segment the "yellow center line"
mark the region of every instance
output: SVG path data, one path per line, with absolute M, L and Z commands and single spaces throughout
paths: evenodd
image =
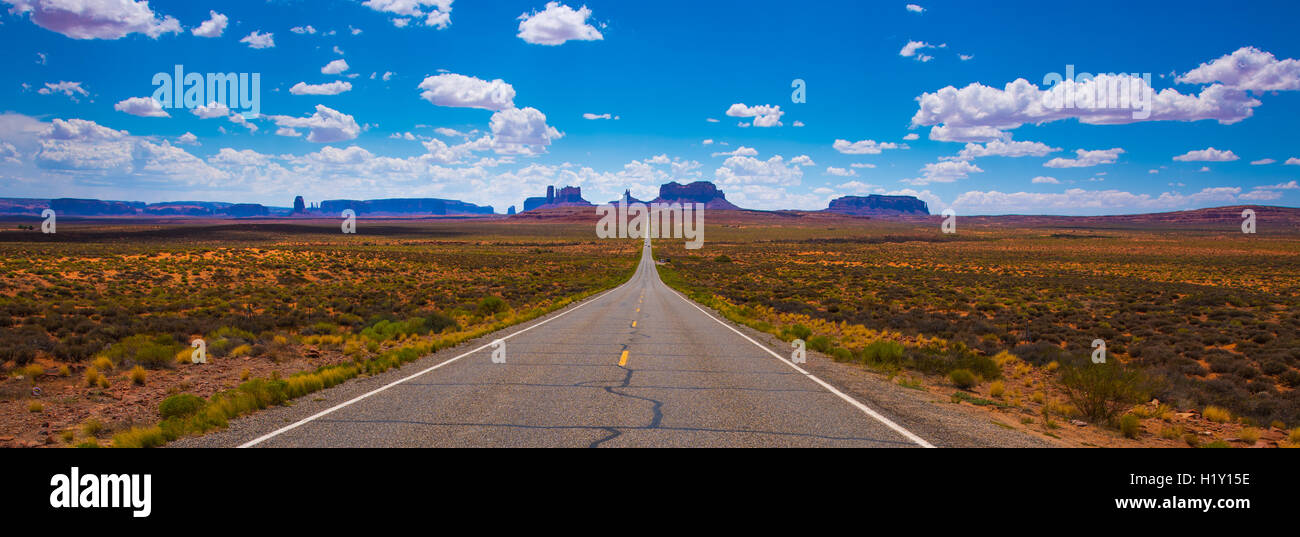
M 623 350 L 619 362 L 618 366 L 626 366 L 628 359 L 629 351 Z
M 636 326 L 638 321 L 634 320 L 631 325 L 634 329 Z

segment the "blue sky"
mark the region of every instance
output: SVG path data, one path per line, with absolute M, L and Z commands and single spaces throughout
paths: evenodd
M 1114 214 L 1238 204 L 1300 205 L 1300 132 L 1300 44 L 1292 29 L 1300 4 L 1257 2 L 1231 9 L 1209 2 L 1063 4 L 1032 2 L 659 2 L 593 1 L 578 3 L 386 0 L 104 1 L 0 0 L 4 79 L 0 87 L 0 197 L 93 197 L 147 201 L 198 199 L 288 205 L 294 195 L 321 199 L 432 196 L 493 205 L 501 212 L 551 185 L 580 185 L 589 201 L 608 202 L 627 188 L 647 199 L 666 181 L 714 180 L 738 206 L 765 209 L 821 209 L 835 196 L 908 193 L 962 214 Z M 153 108 L 154 74 L 171 73 L 179 63 L 192 73 L 261 73 L 261 117 L 246 119 L 223 109 Z M 1129 110 L 1043 109 L 1044 76 L 1067 68 L 1094 73 L 1151 75 L 1152 116 L 1136 121 Z M 806 82 L 806 102 L 792 102 L 792 80 Z

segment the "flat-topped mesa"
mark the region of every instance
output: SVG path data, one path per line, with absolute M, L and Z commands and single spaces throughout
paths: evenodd
M 552 186 L 548 188 L 546 197 L 537 197 L 527 198 L 524 203 L 524 212 L 545 208 L 568 207 L 581 207 L 592 206 L 593 204 L 582 198 L 581 187 L 567 186 L 557 190 Z
M 825 211 L 829 212 L 859 216 L 930 215 L 928 206 L 924 201 L 912 196 L 892 196 L 870 195 L 865 197 L 857 196 L 847 196 L 832 200 Z
M 726 200 L 724 193 L 712 183 L 707 181 L 699 181 L 685 185 L 675 182 L 671 182 L 661 186 L 659 197 L 652 201 L 652 203 L 703 203 L 706 209 L 715 210 L 739 210 L 740 208 Z
M 346 209 L 351 209 L 358 214 L 383 215 L 418 215 L 439 216 L 492 215 L 495 210 L 490 206 L 480 206 L 456 200 L 432 198 L 394 198 L 396 199 L 356 200 L 327 200 L 320 203 L 320 210 L 326 214 L 337 214 Z

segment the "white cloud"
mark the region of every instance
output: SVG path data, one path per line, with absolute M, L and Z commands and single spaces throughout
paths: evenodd
M 903 137 L 903 140 L 908 141 L 914 141 L 919 139 L 919 135 L 915 133 L 909 133 Z
M 536 108 L 526 107 L 522 109 L 508 108 L 497 112 L 492 115 L 490 122 L 492 149 L 500 154 L 534 155 L 544 153 L 551 142 L 564 136 L 558 130 L 546 124 L 546 116 Z
M 900 147 L 899 144 L 888 142 L 879 143 L 873 140 L 864 140 L 856 142 L 849 142 L 848 140 L 838 139 L 833 142 L 832 147 L 837 151 L 844 154 L 859 155 L 873 155 L 880 154 L 884 150 L 896 149 Z
M 161 17 L 153 12 L 147 1 L 125 0 L 3 0 L 12 5 L 11 13 L 29 13 L 34 24 L 74 39 L 98 39 L 115 40 L 134 33 L 140 33 L 155 39 L 165 33 L 180 33 L 182 29 L 178 21 L 170 16 Z
M 799 120 L 795 120 L 792 124 L 792 126 L 797 128 L 806 126 L 805 123 Z
M 791 186 L 800 184 L 803 172 L 799 165 L 792 163 L 788 166 L 781 155 L 776 155 L 765 161 L 746 156 L 732 156 L 725 160 L 722 166 L 715 170 L 715 176 L 722 185 L 748 185 L 757 184 Z
M 958 127 L 947 125 L 938 125 L 931 128 L 929 139 L 936 141 L 973 143 L 974 142 L 989 142 L 999 140 L 1010 140 L 1010 135 L 997 128 L 988 126 Z
M 904 8 L 909 12 L 918 13 L 922 13 L 926 10 L 922 6 L 915 4 L 908 4 Z
M 720 152 L 714 153 L 710 156 L 716 157 L 723 156 L 757 156 L 758 152 L 755 148 L 741 146 L 732 152 Z M 712 142 L 710 139 L 708 142 Z
M 57 83 L 44 83 L 45 87 L 38 90 L 38 93 L 42 95 L 51 95 L 57 93 L 61 93 L 77 102 L 77 95 L 86 96 L 90 94 L 83 88 L 81 82 L 62 81 Z
M 547 3 L 544 11 L 521 14 L 517 37 L 528 43 L 553 46 L 562 44 L 571 40 L 589 41 L 594 40 L 603 40 L 603 35 L 593 26 L 585 22 L 592 15 L 592 11 L 585 6 L 577 10 L 554 1 Z
M 352 90 L 352 84 L 345 81 L 336 81 L 325 84 L 309 85 L 304 82 L 299 82 L 290 88 L 290 93 L 294 95 L 336 95 Z
M 1249 164 L 1258 166 L 1259 165 L 1269 165 L 1278 162 L 1274 159 L 1270 158 L 1264 158 L 1266 159 L 1255 160 Z
M 258 31 L 254 31 L 239 41 L 242 43 L 247 43 L 250 48 L 257 49 L 273 48 L 275 45 L 272 33 L 261 33 Z
M 440 29 L 446 29 L 451 24 L 450 15 L 452 8 L 453 0 L 368 0 L 362 4 L 374 10 L 410 18 L 393 18 L 393 24 L 398 27 L 406 27 L 410 22 L 411 18 L 418 19 L 423 18 L 422 24 Z M 359 34 L 360 30 L 352 29 L 354 35 Z
M 1298 158 L 1292 157 L 1294 158 L 1290 158 L 1283 164 L 1286 165 L 1300 165 L 1300 158 Z
M 212 102 L 212 103 L 194 108 L 191 112 L 201 119 L 209 119 L 229 116 L 230 112 L 229 108 L 225 104 L 218 102 Z
M 609 113 L 601 114 L 588 113 L 584 113 L 582 117 L 588 120 L 617 120 L 620 118 L 618 116 L 614 116 Z
M 321 68 L 320 72 L 323 74 L 337 75 L 346 71 L 350 68 L 347 62 L 341 58 L 330 62 L 325 66 Z
M 355 139 L 359 134 L 361 129 L 353 117 L 322 105 L 317 105 L 315 113 L 309 117 L 301 118 L 286 116 L 268 116 L 278 127 L 301 128 L 309 129 L 308 141 L 318 143 L 331 143 Z
M 827 167 L 826 172 L 829 176 L 830 175 L 842 177 L 857 176 L 856 172 L 850 169 L 841 168 L 833 167 Z
M 780 119 L 784 114 L 779 105 L 760 105 L 749 107 L 742 103 L 734 103 L 725 113 L 728 117 L 754 118 L 752 125 L 756 127 L 771 127 L 780 125 Z
M 1277 60 L 1273 54 L 1251 47 L 1243 47 L 1232 53 L 1210 62 L 1201 65 L 1176 79 L 1178 83 L 1199 84 L 1209 84 L 1218 83 L 1233 89 L 1261 92 L 1268 91 L 1289 91 L 1300 90 L 1300 61 L 1293 59 Z
M 1034 184 L 1060 184 L 1060 181 L 1053 177 L 1047 176 L 1039 176 L 1033 178 L 1031 182 Z
M 714 140 L 712 139 L 706 139 L 701 142 L 701 144 L 706 146 L 714 144 Z
M 498 111 L 514 108 L 515 90 L 511 85 L 499 79 L 490 82 L 458 74 L 447 73 L 428 77 L 417 87 L 423 91 L 420 97 L 438 106 L 476 108 Z
M 290 31 L 297 34 L 307 34 L 311 35 L 317 33 L 317 31 L 314 27 L 310 25 L 304 26 L 299 26 L 291 28 Z
M 926 42 L 918 41 L 909 41 L 899 52 L 899 56 L 913 58 L 922 63 L 928 62 L 932 60 L 933 56 L 927 55 L 922 52 L 927 49 L 936 48 L 946 48 L 946 44 L 936 46 Z
M 274 133 L 279 136 L 290 137 L 301 137 L 302 133 L 301 132 L 289 127 L 280 127 Z
M 789 161 L 791 165 L 795 165 L 809 167 L 813 167 L 817 164 L 807 155 L 800 155 L 793 158 Z
M 1023 79 L 1017 79 L 1001 89 L 974 83 L 960 89 L 950 86 L 918 96 L 919 108 L 912 120 L 913 126 L 932 126 L 956 129 L 961 133 L 978 129 L 982 135 L 992 138 L 992 132 L 1016 129 L 1024 124 L 1040 124 L 1074 118 L 1085 124 L 1127 124 L 1146 121 L 1187 121 L 1214 120 L 1224 124 L 1232 124 L 1251 117 L 1261 102 L 1242 90 L 1216 84 L 1204 88 L 1196 95 L 1185 95 L 1171 88 L 1156 92 L 1141 78 L 1128 75 L 1099 75 L 1094 79 L 1080 83 L 1068 80 L 1045 91 Z M 1087 96 L 1110 96 L 1112 88 L 1130 88 L 1130 94 L 1149 97 L 1149 108 L 1114 106 L 1104 102 L 1076 102 L 1080 107 L 1057 106 L 1067 101 L 1066 95 Z M 931 139 L 937 139 L 937 132 L 932 132 Z
M 1044 167 L 1055 168 L 1072 168 L 1089 167 L 1107 164 L 1112 164 L 1118 159 L 1119 155 L 1124 154 L 1125 150 L 1117 148 L 1106 150 L 1088 150 L 1080 149 L 1076 150 L 1077 158 L 1073 159 L 1063 158 L 1056 158 L 1044 163 Z
M 1300 184 L 1295 179 L 1287 183 L 1265 186 L 1258 186 L 1254 189 L 1281 190 L 1295 190 L 1300 189 Z
M 1173 160 L 1183 162 L 1227 162 L 1239 160 L 1238 156 L 1234 154 L 1231 150 L 1223 151 L 1211 147 L 1206 149 L 1190 151 L 1185 154 L 1173 157 Z
M 923 175 L 919 178 L 905 179 L 901 181 L 905 183 L 918 186 L 933 183 L 951 183 L 966 178 L 972 173 L 983 173 L 982 169 L 968 161 L 960 160 L 947 160 L 934 163 L 926 164 L 921 171 Z
M 1008 157 L 1012 158 L 1027 157 L 1042 157 L 1055 152 L 1061 151 L 1061 148 L 1055 148 L 1039 142 L 1021 141 L 1009 141 L 995 140 L 984 145 L 968 143 L 956 158 L 963 160 L 985 157 Z
M 877 168 L 877 164 L 865 163 L 853 163 L 849 165 L 852 168 L 864 168 L 873 169 Z
M 192 34 L 197 37 L 212 38 L 220 37 L 223 33 L 228 23 L 228 17 L 215 11 L 210 10 L 210 18 L 192 30 Z
M 133 97 L 119 102 L 115 104 L 114 109 L 118 111 L 137 116 L 144 117 L 170 117 L 169 113 L 163 110 L 161 103 L 150 97 Z
M 186 133 L 177 138 L 177 143 L 185 145 L 201 145 L 198 140 L 197 136 L 190 132 L 186 132 Z

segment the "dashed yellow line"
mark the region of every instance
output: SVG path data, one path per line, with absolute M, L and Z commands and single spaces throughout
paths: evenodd
M 628 359 L 629 351 L 623 350 L 619 362 L 618 366 L 626 366 Z
M 634 320 L 631 325 L 631 327 L 635 328 L 637 324 L 637 322 L 638 321 Z

